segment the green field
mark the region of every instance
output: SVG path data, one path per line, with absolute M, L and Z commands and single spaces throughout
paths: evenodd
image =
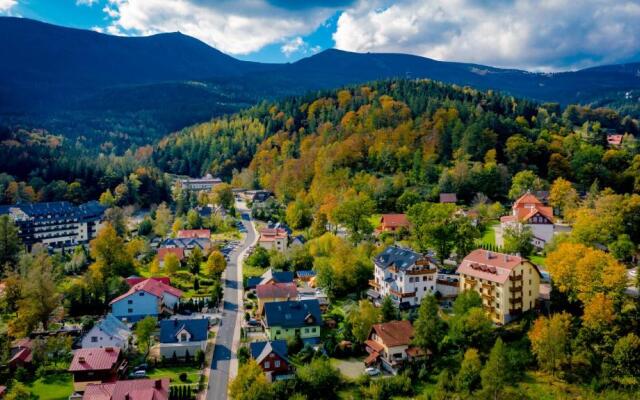
M 67 373 L 56 374 L 50 375 L 40 378 L 28 385 L 33 395 L 37 396 L 41 400 L 60 400 L 67 399 L 73 392 L 73 382 L 72 375 Z
M 494 246 L 496 245 L 495 231 L 494 228 L 500 224 L 497 222 L 493 222 L 489 224 L 488 224 L 485 230 L 481 239 L 481 243 Z
M 201 371 L 199 368 L 191 366 L 185 366 L 183 367 L 172 367 L 156 368 L 148 372 L 148 377 L 153 379 L 158 378 L 170 378 L 172 385 L 196 384 L 199 382 L 199 378 Z M 187 381 L 185 382 L 180 381 L 179 376 L 183 372 L 187 374 Z

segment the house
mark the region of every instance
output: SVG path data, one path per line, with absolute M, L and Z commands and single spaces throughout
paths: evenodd
M 41 243 L 52 249 L 66 249 L 86 244 L 91 240 L 95 238 L 103 220 L 106 208 L 95 201 L 90 202 L 77 206 L 65 201 L 59 202 L 25 203 L 12 205 L 0 206 L 0 215 L 8 215 L 14 222 L 18 228 L 18 235 L 29 250 L 35 243 Z
M 209 320 L 204 317 L 199 319 L 173 319 L 160 321 L 160 356 L 167 358 L 177 357 L 180 358 L 186 358 L 195 356 L 198 350 L 205 351 L 208 337 L 209 324 Z
M 414 334 L 414 330 L 410 321 L 404 320 L 402 321 L 392 321 L 373 325 L 369 334 L 368 338 L 365 342 L 365 349 L 369 355 L 364 361 L 365 365 L 368 367 L 375 365 L 379 365 L 385 370 L 396 375 L 405 363 L 424 357 L 425 353 L 420 349 L 411 345 Z
M 178 181 L 183 189 L 187 191 L 210 191 L 216 186 L 222 183 L 222 181 L 220 178 L 214 177 L 210 174 L 208 174 L 201 178 L 194 178 L 182 179 Z
M 152 277 L 148 278 L 140 277 L 133 275 L 129 277 L 125 279 L 125 280 L 130 287 L 135 285 L 147 279 L 152 279 L 163 283 L 167 285 L 171 285 L 171 282 L 169 277 Z
M 525 226 L 530 228 L 533 234 L 532 242 L 536 248 L 541 248 L 553 238 L 555 232 L 553 211 L 552 207 L 545 206 L 536 196 L 529 192 L 527 192 L 514 202 L 511 215 L 501 217 L 501 234 L 495 239 L 498 245 L 503 247 L 504 243 L 503 235 L 509 227 Z
M 164 311 L 172 312 L 173 308 L 178 302 L 183 293 L 180 290 L 153 279 L 147 279 L 129 288 L 127 292 L 117 297 L 110 302 L 112 313 L 116 318 L 130 322 L 135 322 L 147 316 L 154 316 L 156 317 Z
M 298 288 L 298 300 L 316 300 L 319 302 L 320 308 L 322 314 L 326 313 L 328 309 L 330 303 L 328 297 L 324 291 L 319 288 L 314 288 L 306 285 Z
M 158 258 L 159 264 L 162 268 L 164 265 L 165 257 L 169 254 L 174 254 L 177 258 L 179 262 L 183 262 L 185 258 L 185 254 L 184 249 L 180 248 L 168 248 L 164 247 L 158 249 Z
M 404 307 L 418 306 L 425 296 L 435 294 L 437 270 L 436 264 L 430 257 L 419 254 L 409 249 L 391 246 L 374 258 L 374 279 L 368 282 L 372 288 L 367 294 L 377 303 L 385 296 L 389 296 L 398 305 Z
M 271 192 L 264 190 L 248 190 L 241 193 L 240 195 L 245 201 L 252 202 L 265 202 L 268 198 L 272 196 Z
M 291 368 L 288 356 L 287 342 L 284 340 L 275 340 L 273 341 L 264 341 L 252 342 L 249 347 L 251 356 L 266 374 L 268 379 L 272 381 L 290 377 Z
M 612 147 L 616 148 L 621 146 L 622 144 L 623 139 L 624 135 L 620 134 L 607 134 L 607 142 L 610 147 Z
M 15 369 L 21 367 L 28 367 L 32 364 L 33 358 L 33 341 L 29 338 L 16 339 L 11 345 L 9 356 L 8 367 L 11 369 Z
M 291 282 L 285 283 L 272 283 L 261 284 L 256 286 L 256 294 L 258 301 L 257 315 L 261 315 L 263 310 L 264 304 L 271 302 L 294 300 L 298 298 L 298 292 L 296 284 Z
M 82 400 L 169 400 L 169 390 L 170 378 L 163 378 L 161 379 L 148 379 L 120 380 L 115 382 L 98 384 L 88 384 L 85 389 Z
M 79 349 L 74 351 L 74 356 L 68 369 L 73 375 L 74 384 L 73 384 L 75 392 L 84 392 L 86 386 L 90 384 L 94 384 L 114 382 L 123 374 L 126 367 L 126 362 L 124 360 L 120 349 L 115 347 L 107 347 L 105 348 L 99 348 Z
M 271 302 L 264 305 L 262 321 L 266 335 L 269 340 L 288 339 L 299 337 L 306 343 L 315 344 L 319 342 L 322 319 L 319 302 L 316 300 L 291 301 Z
M 132 334 L 131 330 L 122 322 L 113 315 L 109 313 L 106 317 L 101 320 L 89 330 L 82 339 L 81 344 L 81 348 L 94 348 L 117 347 L 123 349 L 127 349 L 129 344 L 129 340 Z
M 293 282 L 293 278 L 294 276 L 293 272 L 287 271 L 274 271 L 270 268 L 261 275 L 262 276 L 256 277 L 252 277 L 248 278 L 247 283 L 246 289 L 255 289 L 258 285 L 262 284 L 275 283 L 284 283 Z
M 289 246 L 291 248 L 295 246 L 302 246 L 304 245 L 306 241 L 303 235 L 295 235 L 297 236 L 292 236 L 290 241 Z
M 175 248 L 182 249 L 184 253 L 185 257 L 187 257 L 190 255 L 194 248 L 199 247 L 203 254 L 208 254 L 211 248 L 211 242 L 210 238 L 169 238 L 162 243 L 161 247 L 168 248 Z
M 439 201 L 440 203 L 449 204 L 456 204 L 457 202 L 457 194 L 455 193 L 440 193 L 439 196 Z
M 184 239 L 193 238 L 206 239 L 210 239 L 211 235 L 211 231 L 208 229 L 194 229 L 192 230 L 179 230 L 176 235 L 177 238 Z
M 537 266 L 520 256 L 498 253 L 482 249 L 478 249 L 473 251 L 464 258 L 457 270 L 460 278 L 459 287 L 460 291 L 473 290 L 482 296 L 483 308 L 495 323 L 504 324 L 536 306 L 536 300 L 539 296 L 541 276 Z
M 308 282 L 312 280 L 312 279 L 316 277 L 316 272 L 312 270 L 300 270 L 296 272 L 296 279 L 299 281 L 304 282 Z
M 459 290 L 459 278 L 456 274 L 438 273 L 436 280 L 436 291 L 439 295 L 438 298 L 445 301 L 448 300 L 452 300 L 456 298 L 458 294 Z
M 409 220 L 405 214 L 383 214 L 380 219 L 380 225 L 375 229 L 376 233 L 393 232 L 397 232 L 404 229 L 406 230 L 409 229 Z
M 264 228 L 259 231 L 259 236 L 258 245 L 268 250 L 274 249 L 278 251 L 282 252 L 286 250 L 288 246 L 288 234 L 285 229 L 279 228 Z

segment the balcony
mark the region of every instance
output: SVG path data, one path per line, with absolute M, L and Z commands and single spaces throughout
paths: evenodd
M 521 293 L 523 289 L 523 286 L 521 285 L 517 286 L 514 286 L 509 288 L 509 291 L 512 293 Z
M 368 281 L 369 285 L 370 286 L 376 289 L 379 289 L 380 287 L 380 285 L 374 280 L 370 280 Z
M 509 300 L 510 305 L 514 308 L 522 308 L 522 298 L 514 299 L 513 298 Z
M 488 300 L 490 302 L 494 300 L 496 298 L 491 294 L 482 293 L 481 295 L 483 299 Z
M 405 293 L 394 290 L 390 290 L 390 293 L 398 297 L 399 298 L 410 298 L 415 296 L 416 292 L 407 292 Z
M 465 277 L 464 281 L 465 283 L 466 284 L 470 284 L 468 285 L 475 286 L 477 284 L 477 280 L 473 278 L 469 277 Z
M 489 305 L 485 305 L 483 304 L 482 308 L 484 311 L 489 313 L 493 313 L 494 309 L 495 308 Z
M 510 275 L 509 278 L 512 282 L 522 282 L 523 278 L 523 275 L 521 274 L 519 275 Z
M 509 309 L 509 314 L 513 316 L 522 314 L 522 310 L 520 309 L 514 308 L 516 309 Z

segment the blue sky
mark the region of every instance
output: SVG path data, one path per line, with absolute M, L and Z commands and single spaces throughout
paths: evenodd
M 266 62 L 292 62 L 332 47 L 356 52 L 401 52 L 442 60 L 467 62 L 540 71 L 553 71 L 640 60 L 640 0 L 619 0 L 612 2 L 596 0 L 431 0 L 89 0 L 0 0 L 0 14 L 26 17 L 61 25 L 95 30 L 116 35 L 142 35 L 178 31 L 193 36 L 226 53 L 241 59 Z

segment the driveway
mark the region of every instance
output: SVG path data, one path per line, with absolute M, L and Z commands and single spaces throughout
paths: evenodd
M 245 238 L 241 245 L 231 252 L 225 275 L 222 318 L 220 324 L 216 338 L 216 344 L 212 361 L 207 394 L 206 399 L 211 400 L 220 400 L 227 399 L 228 385 L 229 379 L 234 377 L 237 373 L 238 364 L 236 353 L 240 339 L 240 327 L 242 316 L 238 311 L 242 300 L 242 267 L 237 263 L 242 260 L 242 255 L 256 240 L 256 233 L 250 218 L 250 213 L 244 202 L 236 202 L 236 209 L 242 216 L 242 222 L 247 230 Z

